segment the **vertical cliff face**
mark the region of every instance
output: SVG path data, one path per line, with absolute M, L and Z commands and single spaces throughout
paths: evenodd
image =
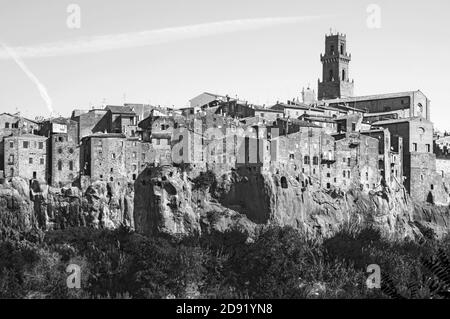
M 210 189 L 212 181 L 207 174 L 194 174 L 169 166 L 152 169 L 147 169 L 138 179 L 135 184 L 135 227 L 138 232 L 149 235 L 158 233 L 166 234 L 177 237 L 182 237 L 207 233 L 214 231 L 239 230 L 251 236 L 255 230 L 255 224 L 249 221 L 246 217 L 229 208 L 222 206 L 211 194 Z
M 401 239 L 421 237 L 424 231 L 431 231 L 438 237 L 449 231 L 450 216 L 447 208 L 413 203 L 402 187 L 393 190 L 388 188 L 375 192 L 368 193 L 355 189 L 345 193 L 317 188 L 308 178 L 301 180 L 288 175 L 268 173 L 241 175 L 234 171 L 197 174 L 183 172 L 176 168 L 167 167 L 148 171 L 148 175 L 142 176 L 136 185 L 135 218 L 136 230 L 144 234 L 163 233 L 179 236 L 197 234 L 205 231 L 205 224 L 214 229 L 238 228 L 251 235 L 260 226 L 269 225 L 292 226 L 310 235 L 324 237 L 331 236 L 343 226 L 347 224 L 375 227 L 388 237 Z
M 15 178 L 0 185 L 0 229 L 29 230 L 35 227 L 46 230 L 80 226 L 112 229 L 124 224 L 145 235 L 166 234 L 176 237 L 205 234 L 215 231 L 224 232 L 230 230 L 242 232 L 250 238 L 262 227 L 268 225 L 291 226 L 313 236 L 326 237 L 332 235 L 346 224 L 376 227 L 387 236 L 403 239 L 419 237 L 426 233 L 441 236 L 449 232 L 450 226 L 450 213 L 448 208 L 412 202 L 402 187 L 395 190 L 385 188 L 378 192 L 366 193 L 356 189 L 345 193 L 317 188 L 308 178 L 293 177 L 283 172 L 275 174 L 269 172 L 246 174 L 232 170 L 214 171 L 187 171 L 170 166 L 155 168 L 149 168 L 142 173 L 134 184 L 113 184 L 102 182 L 95 182 L 83 190 L 76 188 L 54 188 L 34 182 L 30 183 L 20 178 Z
M 7 215 L 14 217 L 9 226 L 17 229 L 26 230 L 36 227 L 45 230 L 82 226 L 100 228 L 115 228 L 122 224 L 134 227 L 133 211 L 134 207 L 134 194 L 133 185 L 114 185 L 102 182 L 93 183 L 84 192 L 76 187 L 66 188 L 54 188 L 34 182 L 29 182 L 19 178 L 13 178 L 10 182 L 6 181 L 0 186 L 0 216 L 4 221 Z
M 288 225 L 298 228 L 311 235 L 330 236 L 345 224 L 369 225 L 379 229 L 385 234 L 403 238 L 408 237 L 413 238 L 418 234 L 418 230 L 414 226 L 413 207 L 403 188 L 393 190 L 386 188 L 382 191 L 375 193 L 367 193 L 356 189 L 345 193 L 324 190 L 317 187 L 308 179 L 300 180 L 283 173 L 276 174 L 268 173 L 256 174 L 244 176 L 234 175 L 229 186 L 224 187 L 225 191 L 220 194 L 222 203 L 233 206 L 240 206 L 237 210 L 245 213 L 253 221 L 257 223 L 266 223 L 284 226 Z

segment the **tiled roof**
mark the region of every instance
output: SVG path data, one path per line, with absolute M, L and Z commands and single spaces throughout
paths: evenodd
M 105 110 L 111 111 L 112 113 L 121 114 L 136 114 L 130 106 L 117 106 L 109 105 L 105 107 Z

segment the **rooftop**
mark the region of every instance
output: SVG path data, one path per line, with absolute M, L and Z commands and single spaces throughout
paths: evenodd
M 110 111 L 115 114 L 130 114 L 134 115 L 136 114 L 133 110 L 131 106 L 117 106 L 109 105 L 105 107 L 105 110 Z

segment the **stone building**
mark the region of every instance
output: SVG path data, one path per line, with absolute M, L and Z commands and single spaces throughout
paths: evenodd
M 62 186 L 72 184 L 79 176 L 79 164 L 80 162 L 78 123 L 72 120 L 64 118 L 56 118 L 42 122 L 39 134 L 48 137 L 47 144 L 47 161 L 48 165 L 47 176 L 47 182 L 53 186 Z
M 355 97 L 324 101 L 330 106 L 336 106 L 341 104 L 360 109 L 365 112 L 365 120 L 371 123 L 382 120 L 397 119 L 415 117 L 422 117 L 430 121 L 430 100 L 419 90 L 417 91 L 404 92 L 396 93 L 382 94 L 366 96 L 357 96 Z
M 19 114 L 0 113 L 0 141 L 2 137 L 9 136 L 13 134 L 35 134 L 40 128 L 40 123 L 23 117 Z
M 80 153 L 81 161 L 81 173 L 90 177 L 92 181 L 96 181 L 96 180 L 113 182 L 119 180 L 124 180 L 127 175 L 127 171 L 125 165 L 125 144 L 126 136 L 122 134 L 110 133 L 98 133 L 83 138 L 82 140 Z
M 207 108 L 212 106 L 216 106 L 221 102 L 225 102 L 230 101 L 230 97 L 207 92 L 204 92 L 199 95 L 193 98 L 189 101 L 190 103 L 190 108 L 194 109 L 195 108 Z
M 78 139 L 80 143 L 83 138 L 92 134 L 95 132 L 103 132 L 105 128 L 98 124 L 105 116 L 108 110 L 100 109 L 92 109 L 85 113 L 77 112 L 72 114 L 72 120 L 78 123 Z
M 97 132 L 102 132 L 105 130 L 109 133 L 121 133 L 128 137 L 136 137 L 137 135 L 138 116 L 137 115 L 130 106 L 115 106 L 109 105 L 104 108 L 107 112 L 104 119 L 105 123 L 103 128 L 103 121 L 100 123 L 102 127 L 98 128 Z
M 97 133 L 83 138 L 80 148 L 80 154 L 81 174 L 85 176 L 89 176 L 91 181 L 124 182 L 134 182 L 142 171 L 146 168 L 146 164 L 151 163 L 152 151 L 149 143 L 141 143 L 138 138 L 127 138 L 124 134 L 110 133 Z
M 392 187 L 397 187 L 403 184 L 403 138 L 400 136 L 392 135 L 388 129 L 380 128 L 375 128 L 373 129 L 361 131 L 361 134 L 375 138 L 379 141 L 378 164 L 379 173 L 386 184 Z
M 351 55 L 347 53 L 346 35 L 337 33 L 339 34 L 334 34 L 326 35 L 325 40 L 325 54 L 320 56 L 323 68 L 322 77 L 322 81 L 318 80 L 318 99 L 322 100 L 352 97 L 354 88 L 354 82 L 349 79 L 349 64 L 351 60 Z
M 373 123 L 373 127 L 380 127 L 387 128 L 393 134 L 402 137 L 403 147 L 403 171 L 405 178 L 404 185 L 414 199 L 425 201 L 428 193 L 435 187 L 433 180 L 433 175 L 435 175 L 436 165 L 436 157 L 432 150 L 433 140 L 433 124 L 429 121 L 421 117 L 414 117 L 395 120 L 391 120 L 381 121 Z
M 335 156 L 336 162 L 334 166 L 334 186 L 344 190 L 356 187 L 366 191 L 373 190 L 380 186 L 381 182 L 381 178 L 378 167 L 379 163 L 378 164 L 379 143 L 377 139 L 363 135 L 358 132 L 339 134 L 334 136 L 336 140 L 335 151 Z
M 4 173 L 6 178 L 14 177 L 16 176 L 28 179 L 35 179 L 44 183 L 46 182 L 47 162 L 47 148 L 46 137 L 29 134 L 23 134 L 21 135 L 14 135 L 4 138 Z

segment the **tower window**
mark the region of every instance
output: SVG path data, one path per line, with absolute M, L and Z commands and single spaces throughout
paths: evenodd
M 333 54 L 335 53 L 335 49 L 334 45 L 331 45 L 330 48 L 330 53 Z
M 342 81 L 345 81 L 346 79 L 346 75 L 345 70 L 342 70 Z
M 343 56 L 344 52 L 344 46 L 345 45 L 341 44 L 340 48 L 340 52 Z
M 333 81 L 334 80 L 333 71 L 334 70 L 329 70 L 329 81 Z

